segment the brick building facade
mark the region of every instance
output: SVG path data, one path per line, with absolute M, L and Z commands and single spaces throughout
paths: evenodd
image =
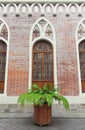
M 8 2 L 6 1 L 0 2 L 0 45 L 2 49 L 0 53 L 0 65 L 1 76 L 0 91 L 0 103 L 2 104 L 9 103 L 15 103 L 17 102 L 17 98 L 21 93 L 25 92 L 30 88 L 33 81 L 33 63 L 36 64 L 33 60 L 33 49 L 34 45 L 36 45 L 40 43 L 44 44 L 48 43 L 47 44 L 51 45 L 53 53 L 52 54 L 52 64 L 48 65 L 48 69 L 49 68 L 46 72 L 46 74 L 52 72 L 52 75 L 48 78 L 53 77 L 53 81 L 51 81 L 55 84 L 58 84 L 61 89 L 62 87 L 62 92 L 68 99 L 70 103 L 84 103 L 85 97 L 84 77 L 85 73 L 84 67 L 85 67 L 84 57 L 85 45 L 85 3 L 80 1 L 80 2 L 73 1 L 73 3 L 70 1 L 61 2 L 63 1 L 57 2 L 57 0 L 53 2 L 46 1 L 48 2 L 41 1 L 39 2 L 26 1 L 22 2 L 18 0 L 13 2 L 14 1 L 9 0 Z M 41 78 L 40 71 L 38 77 L 39 78 Z M 48 60 L 50 60 L 51 56 L 48 56 Z M 50 71 L 50 67 L 52 67 L 52 71 Z M 36 72 L 38 72 L 39 68 L 38 69 Z M 36 75 L 35 73 L 35 77 L 36 79 Z M 36 66 L 35 69 L 36 71 Z

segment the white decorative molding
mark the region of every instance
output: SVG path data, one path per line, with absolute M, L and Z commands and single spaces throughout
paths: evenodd
M 30 59 L 29 64 L 29 72 L 30 72 L 28 76 L 29 77 L 28 82 L 28 86 L 29 90 L 32 84 L 32 57 L 31 59 L 32 55 L 32 50 L 33 46 L 37 41 L 41 40 L 45 40 L 51 43 L 53 47 L 53 51 L 54 63 L 54 68 L 53 66 L 54 70 L 54 83 L 56 86 L 57 82 L 57 71 L 56 64 L 57 66 L 56 59 L 56 36 L 54 28 L 52 25 L 46 18 L 42 17 L 38 19 L 33 25 L 30 32 L 30 39 L 29 44 L 30 42 L 29 49 L 29 61 Z M 34 35 L 34 31 L 38 33 L 39 34 L 35 37 Z M 47 31 L 51 33 L 50 34 L 53 34 L 51 35 L 50 36 L 50 38 L 48 34 L 47 36 Z
M 9 40 L 10 36 L 10 33 L 9 28 L 5 21 L 4 20 L 0 18 L 0 24 L 1 22 L 0 27 L 0 40 L 4 41 L 7 46 L 6 59 L 6 63 L 5 76 L 4 90 L 4 92 L 5 93 L 1 94 L 0 95 L 5 95 L 6 97 L 7 91 L 7 84 L 8 70 L 8 63 L 9 49 L 9 42 L 10 38 Z M 1 31 L 2 31 L 4 26 L 5 26 L 7 33 L 6 31 L 7 35 L 7 39 L 6 37 L 3 36 L 5 35 L 1 35 Z
M 84 18 L 81 20 L 80 21 L 77 26 L 76 31 L 75 35 L 76 33 L 75 38 L 76 36 L 76 48 L 77 58 L 78 72 L 78 80 L 79 90 L 79 94 L 80 96 L 84 95 L 85 97 L 85 93 L 82 93 L 82 89 L 81 80 L 81 76 L 80 67 L 79 54 L 79 43 L 81 43 L 84 39 L 85 41 L 85 18 Z M 83 6 L 83 5 L 82 4 L 82 6 Z
M 4 2 L 8 3 L 6 2 L 16 2 L 17 3 L 22 2 L 25 3 L 23 2 L 34 3 L 38 3 L 36 2 L 40 3 L 38 2 L 43 3 L 41 2 L 45 3 L 45 0 L 0 0 L 0 4 L 2 2 L 6 3 Z M 67 3 L 71 2 L 75 3 L 74 2 L 82 3 L 80 2 L 85 2 L 84 0 L 52 0 L 54 1 L 50 0 L 46 0 L 47 3 L 52 2 L 52 3 L 59 2 L 63 3 L 63 2 Z
M 64 2 L 65 3 L 54 3 L 56 4 L 52 3 L 47 3 L 47 2 L 42 4 L 38 2 L 39 3 L 31 3 L 33 4 L 26 3 L 24 2 L 23 4 L 23 2 L 19 4 L 15 3 L 6 3 L 8 4 L 1 3 L 0 6 L 0 14 L 4 14 L 2 15 L 6 16 L 11 13 L 13 13 L 17 16 L 18 16 L 22 13 L 25 13 L 29 16 L 31 16 L 35 14 L 36 15 L 38 13 L 42 15 L 40 16 L 43 16 L 47 14 L 51 14 L 50 13 L 54 15 L 52 16 L 55 16 L 59 14 L 59 15 L 62 14 L 66 14 L 64 15 L 69 16 L 71 14 L 77 14 L 79 16 L 85 15 L 85 3 L 81 3 L 81 4 L 77 2 L 78 3 L 70 3 L 68 4 Z
M 54 38 L 53 31 L 53 30 L 49 22 L 48 22 L 43 18 L 40 19 L 42 20 L 36 21 L 38 22 L 34 25 L 32 35 L 32 41 L 37 38 L 40 37 L 46 37 L 52 40 L 54 39 L 53 36 Z
M 85 18 L 81 20 L 78 25 L 77 30 L 77 37 L 79 44 L 81 40 L 81 39 L 85 37 Z

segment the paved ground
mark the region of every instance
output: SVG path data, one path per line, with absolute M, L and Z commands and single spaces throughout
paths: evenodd
M 52 122 L 50 126 L 39 127 L 39 126 L 34 125 L 33 120 L 32 118 L 0 118 L 0 130 L 85 130 L 85 118 L 81 118 L 77 119 L 78 118 L 53 118 Z

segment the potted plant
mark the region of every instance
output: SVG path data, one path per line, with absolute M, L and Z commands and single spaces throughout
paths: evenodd
M 49 125 L 51 123 L 52 115 L 52 110 L 51 106 L 52 106 L 54 100 L 58 100 L 60 103 L 60 100 L 63 104 L 66 110 L 70 109 L 69 108 L 69 104 L 67 100 L 64 96 L 59 93 L 59 89 L 58 88 L 54 88 L 52 87 L 48 84 L 44 84 L 44 85 L 41 89 L 38 85 L 34 84 L 33 83 L 31 90 L 30 90 L 27 92 L 20 95 L 18 99 L 18 103 L 22 105 L 29 104 L 27 103 L 32 103 L 34 106 L 34 123 L 41 126 L 45 125 Z

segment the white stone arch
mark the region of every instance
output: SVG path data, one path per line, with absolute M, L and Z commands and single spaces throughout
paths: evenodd
M 6 22 L 1 18 L 0 17 L 0 22 L 1 20 L 6 27 L 8 31 L 8 36 L 7 45 L 9 43 L 10 37 L 10 31 L 8 26 Z
M 40 38 L 36 38 L 32 43 L 32 47 L 37 41 L 43 40 L 48 41 L 53 47 L 53 41 L 51 39 L 44 37 L 38 37 Z
M 42 17 L 38 19 L 33 25 L 30 32 L 29 48 L 29 73 L 28 77 L 29 77 L 28 83 L 28 87 L 30 90 L 32 83 L 32 48 L 35 42 L 39 41 L 40 40 L 45 40 L 51 43 L 53 47 L 53 53 L 54 61 L 53 59 L 54 64 L 53 62 L 54 68 L 54 84 L 57 85 L 57 69 L 56 64 L 57 66 L 56 61 L 56 40 L 54 27 L 52 25 L 46 18 Z M 37 24 L 38 24 L 40 20 L 45 20 L 47 23 L 48 24 L 52 27 L 53 35 L 53 40 L 49 38 L 45 37 L 45 35 L 40 35 L 42 36 L 38 37 L 34 40 L 32 40 L 32 38 L 33 30 L 36 25 Z
M 0 4 L 1 9 L 2 13 L 4 9 L 4 4 Z
M 4 42 L 7 46 L 6 57 L 6 64 L 5 73 L 5 77 L 4 88 L 4 92 L 5 93 L 1 94 L 0 95 L 7 95 L 7 85 L 8 71 L 8 62 L 9 50 L 9 46 L 10 36 L 10 32 L 9 28 L 7 24 L 4 20 L 0 18 L 0 21 L 4 22 L 3 23 L 3 25 L 5 25 L 7 29 L 8 33 L 8 39 L 7 40 L 4 38 L 0 36 L 0 40 Z
M 30 32 L 30 39 L 32 42 L 32 36 L 33 30 L 35 26 L 36 25 L 40 22 L 39 21 L 43 20 L 47 22 L 46 23 L 50 25 L 52 29 L 53 35 L 53 39 L 55 42 L 55 31 L 53 26 L 52 25 L 46 18 L 42 17 L 38 19 L 33 25 Z
M 0 94 L 0 95 L 5 94 L 6 94 L 6 90 L 7 82 L 7 50 L 6 53 L 6 67 L 5 74 L 5 78 L 4 82 L 5 80 L 4 85 L 4 93 Z M 0 41 L 3 41 L 6 45 L 6 47 L 8 47 L 7 44 L 7 42 L 4 38 L 0 37 Z
M 84 6 L 85 8 L 85 3 L 83 3 L 80 5 L 81 15 L 85 16 L 83 15 L 85 15 L 83 9 Z
M 9 4 L 7 4 L 4 8 L 3 16 L 4 14 L 6 17 L 9 12 L 10 7 L 14 7 L 14 12 L 17 12 L 17 5 L 13 3 Z
M 77 26 L 75 35 L 76 39 L 76 48 L 77 58 L 78 72 L 78 77 L 79 91 L 79 95 L 85 95 L 85 93 L 82 93 L 81 79 L 80 65 L 79 56 L 79 45 L 84 39 L 85 41 L 85 36 L 84 36 L 79 39 L 78 38 L 78 31 L 79 27 L 85 19 L 85 18 L 84 18 L 80 20 Z
M 27 11 L 24 13 L 27 13 L 28 15 L 29 9 L 29 4 L 28 4 L 22 3 L 24 4 L 19 4 L 17 10 L 17 14 L 20 14 L 20 8 L 22 8 L 24 6 L 25 7 Z
M 58 12 L 60 14 L 58 10 L 59 7 L 63 7 L 64 12 L 61 12 L 65 14 L 67 13 L 67 5 L 63 3 L 59 3 L 61 4 L 56 4 L 55 8 L 56 6 L 56 12 L 58 16 Z
M 32 4 L 29 9 L 29 16 L 32 15 L 34 6 L 38 6 L 38 7 L 40 10 L 41 14 L 43 14 L 43 10 L 41 4 L 35 3 L 37 4 Z
M 44 16 L 46 12 L 47 14 L 46 9 L 46 7 L 49 6 L 51 10 L 52 13 L 54 13 L 53 10 L 54 12 L 54 8 L 53 4 L 49 3 L 45 3 L 43 6 L 44 14 Z M 50 15 L 50 12 L 49 13 Z
M 78 45 L 82 38 L 83 38 L 85 37 L 80 38 L 79 40 L 78 37 L 78 31 L 79 27 L 85 19 L 85 18 L 84 18 L 80 20 L 77 26 L 76 31 L 76 37 L 77 45 Z
M 68 5 L 69 11 L 69 15 L 71 11 L 71 7 L 74 6 L 76 10 L 76 11 L 80 17 L 82 13 L 81 14 L 81 9 L 79 5 L 75 3 L 71 3 Z M 74 13 L 75 15 L 75 12 Z

